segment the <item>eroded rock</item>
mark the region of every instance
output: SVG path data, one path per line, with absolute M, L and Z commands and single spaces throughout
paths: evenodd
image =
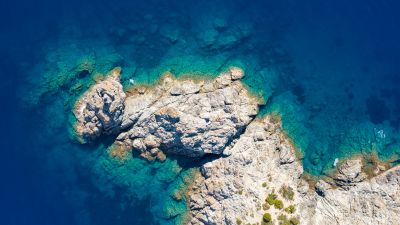
M 223 158 L 219 158 L 205 164 L 201 167 L 202 175 L 196 182 L 189 193 L 191 213 L 192 219 L 190 224 L 237 224 L 237 218 L 245 223 L 256 224 L 260 222 L 265 211 L 262 210 L 262 206 L 265 202 L 266 197 L 275 190 L 276 193 L 281 187 L 290 187 L 294 192 L 293 200 L 286 200 L 279 194 L 279 198 L 284 201 L 284 205 L 295 204 L 299 202 L 297 189 L 299 178 L 303 171 L 301 166 L 298 161 L 287 160 L 285 164 L 281 164 L 281 159 L 276 149 L 279 148 L 284 148 L 291 156 L 295 156 L 294 150 L 287 140 L 282 139 L 283 135 L 279 132 L 275 132 L 272 134 L 266 133 L 266 128 L 277 131 L 278 124 L 271 124 L 268 117 L 263 119 L 253 121 L 248 125 L 244 134 L 243 133 L 230 150 L 230 156 Z M 276 219 L 281 212 L 272 210 L 269 211 Z M 291 216 L 299 216 L 297 212 Z
M 73 111 L 77 121 L 75 127 L 76 134 L 82 143 L 89 142 L 97 138 L 102 134 L 107 134 L 116 133 L 119 131 L 123 116 L 124 108 L 125 94 L 119 81 L 120 73 L 120 68 L 116 68 L 107 75 L 105 80 L 99 82 L 93 86 L 86 92 L 83 95 L 77 102 Z
M 367 175 L 362 171 L 363 163 L 361 158 L 357 158 L 359 159 L 352 159 L 346 160 L 338 167 L 338 171 L 337 175 L 335 179 L 336 184 L 343 187 L 350 186 L 360 182 L 366 179 Z
M 239 80 L 245 75 L 243 69 L 232 67 L 213 80 L 200 80 L 176 79 L 169 73 L 164 74 L 157 85 L 150 88 L 140 87 L 130 90 L 130 94 L 126 99 L 119 81 L 118 70 L 111 72 L 107 79 L 93 86 L 77 103 L 74 112 L 78 122 L 76 126 L 77 134 L 86 142 L 94 139 L 103 133 L 108 134 L 124 129 L 126 131 L 119 134 L 115 144 L 119 149 L 136 150 L 145 155 L 154 148 L 170 153 L 194 157 L 202 156 L 206 154 L 222 154 L 225 148 L 231 144 L 239 136 L 258 113 L 259 100 L 251 95 Z
M 197 179 L 189 193 L 189 205 L 192 218 L 190 224 L 202 225 L 235 224 L 240 221 L 244 224 L 258 224 L 262 219 L 262 215 L 266 212 L 270 213 L 274 221 L 282 214 L 292 218 L 298 218 L 301 224 L 341 225 L 354 224 L 374 225 L 379 224 L 400 224 L 400 168 L 396 167 L 370 180 L 366 179 L 362 171 L 362 162 L 357 159 L 350 159 L 340 165 L 336 178 L 328 182 L 321 179 L 314 183 L 308 183 L 299 176 L 303 173 L 302 165 L 295 158 L 295 152 L 287 138 L 280 133 L 279 124 L 270 123 L 268 118 L 252 121 L 247 127 L 245 132 L 230 149 L 230 156 L 222 158 L 218 158 L 201 166 L 202 176 Z M 266 198 L 274 189 L 278 199 L 283 201 L 284 208 L 292 204 L 296 209 L 295 214 L 289 214 L 271 206 L 265 211 L 262 206 Z M 278 190 L 283 186 L 290 187 L 294 193 L 293 200 L 285 199 Z M 334 185 L 338 182 L 344 185 L 339 188 Z
M 331 185 L 326 182 L 327 181 L 322 180 L 318 180 L 317 184 L 316 182 L 315 190 L 317 194 L 323 197 L 327 196 L 326 195 L 326 193 L 330 188 L 331 190 Z
M 168 73 L 164 75 L 159 84 L 145 92 L 131 91 L 135 93 L 127 97 L 124 118 L 122 123 L 124 128 L 128 130 L 117 139 L 116 145 L 124 145 L 127 149 L 132 148 L 144 152 L 156 147 L 170 153 L 195 157 L 207 154 L 222 154 L 224 150 L 233 140 L 239 136 L 256 115 L 258 111 L 258 100 L 251 96 L 239 80 L 243 75 L 243 70 L 232 67 L 229 71 L 222 73 L 216 80 L 206 81 L 178 80 Z M 135 140 L 144 138 L 147 144 L 138 145 Z M 124 143 L 132 143 L 129 147 Z
M 400 219 L 399 215 L 400 211 L 400 167 L 398 166 L 369 180 L 365 180 L 354 184 L 344 189 L 340 188 L 331 188 L 326 190 L 323 197 L 319 196 L 310 202 L 315 204 L 315 215 L 310 218 L 304 218 L 309 221 L 313 221 L 317 224 L 327 225 L 330 224 L 359 224 L 363 225 L 386 224 L 400 224 Z

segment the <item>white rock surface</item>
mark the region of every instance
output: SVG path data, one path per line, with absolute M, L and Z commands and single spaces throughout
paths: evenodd
M 116 145 L 127 149 L 139 150 L 144 156 L 151 157 L 148 153 L 154 148 L 159 148 L 164 151 L 170 153 L 194 157 L 202 156 L 206 154 L 222 154 L 225 148 L 231 144 L 244 130 L 248 124 L 252 121 L 258 112 L 258 102 L 256 98 L 252 97 L 239 80 L 244 75 L 242 69 L 232 68 L 227 72 L 222 74 L 214 80 L 200 81 L 174 79 L 171 74 L 166 73 L 155 87 L 144 89 L 140 87 L 132 91 L 126 100 L 126 106 L 123 118 L 122 127 L 128 131 L 121 133 L 117 140 Z M 151 145 L 145 140 L 152 136 Z
M 316 196 L 315 211 L 315 216 L 303 219 L 308 222 L 304 224 L 315 224 L 328 225 L 336 224 L 361 225 L 366 224 L 373 225 L 400 224 L 400 167 L 398 166 L 381 174 L 374 178 L 355 184 L 346 190 L 340 188 L 330 189 L 325 192 L 325 197 Z
M 362 161 L 359 157 L 358 159 L 353 159 L 347 160 L 342 164 L 338 167 L 338 171 L 337 175 L 335 179 L 336 184 L 342 187 L 351 186 L 364 180 L 368 177 L 367 176 L 363 171 L 362 173 Z
M 236 224 L 238 218 L 245 224 L 249 223 L 252 224 L 261 222 L 262 216 L 266 211 L 261 208 L 264 203 L 267 196 L 274 188 L 276 193 L 284 185 L 289 186 L 296 189 L 303 170 L 299 162 L 288 160 L 286 156 L 282 159 L 281 149 L 291 153 L 294 157 L 294 151 L 287 139 L 284 139 L 279 124 L 274 124 L 267 122 L 269 118 L 254 121 L 250 124 L 230 151 L 231 155 L 228 157 L 216 159 L 203 165 L 201 170 L 203 176 L 199 178 L 189 194 L 192 220 L 190 224 Z M 296 192 L 293 201 L 286 200 L 284 205 L 295 204 L 301 200 Z M 268 211 L 276 217 L 279 211 L 272 206 Z M 297 212 L 292 216 L 298 216 Z M 281 163 L 282 160 L 287 163 Z
M 76 103 L 73 112 L 77 120 L 75 127 L 76 134 L 81 142 L 90 142 L 102 134 L 109 134 L 118 132 L 122 121 L 122 117 L 124 109 L 125 94 L 119 80 L 120 74 L 120 68 L 116 68 L 107 75 L 105 80 L 101 81 L 94 85 L 86 92 L 83 95 Z
M 343 185 L 338 187 L 320 179 L 313 188 L 301 177 L 303 170 L 301 165 L 295 158 L 295 152 L 286 136 L 282 134 L 279 124 L 270 124 L 268 117 L 261 120 L 257 120 L 250 123 L 245 132 L 230 150 L 231 154 L 229 157 L 219 158 L 203 165 L 201 169 L 202 175 L 196 181 L 189 193 L 191 214 L 192 218 L 190 224 L 237 224 L 238 219 L 244 224 L 261 224 L 263 214 L 267 212 L 271 214 L 273 220 L 277 225 L 279 215 L 283 214 L 290 218 L 296 217 L 300 220 L 300 224 L 325 225 L 339 224 L 344 225 L 367 224 L 371 225 L 380 224 L 400 224 L 400 165 L 370 180 L 366 180 L 366 175 L 361 171 L 362 163 L 359 159 L 350 159 L 341 164 L 335 181 Z M 283 200 L 284 206 L 294 205 L 296 209 L 294 215 L 277 209 L 272 206 L 266 211 L 259 206 L 264 203 L 267 196 L 274 189 L 279 199 Z M 283 185 L 291 187 L 294 191 L 294 200 L 285 200 L 278 191 Z M 266 187 L 262 187 L 263 182 L 266 182 Z

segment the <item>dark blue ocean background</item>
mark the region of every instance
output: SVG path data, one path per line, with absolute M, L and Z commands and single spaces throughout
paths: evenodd
M 254 92 L 262 94 L 267 102 L 261 113 L 280 113 L 284 128 L 304 156 L 303 162 L 306 172 L 319 176 L 332 168 L 333 160 L 357 154 L 376 154 L 383 160 L 399 164 L 400 143 L 400 2 L 393 0 L 376 1 L 372 0 L 298 1 L 292 0 L 266 1 L 166 1 L 104 1 L 1 0 L 0 5 L 0 96 L 1 102 L 0 225 L 50 225 L 95 224 L 99 225 L 170 224 L 178 223 L 186 210 L 184 201 L 175 201 L 169 196 L 177 190 L 184 191 L 192 170 L 196 170 L 197 163 L 184 163 L 172 158 L 163 163 L 135 159 L 123 167 L 118 167 L 102 155 L 111 140 L 103 140 L 91 146 L 78 145 L 71 135 L 71 109 L 76 98 L 92 83 L 95 73 L 105 73 L 114 66 L 122 66 L 124 85 L 128 85 L 130 77 L 142 83 L 153 83 L 162 71 L 169 70 L 175 73 L 196 72 L 215 74 L 228 65 L 240 65 L 247 71 L 245 81 Z M 82 63 L 90 65 L 90 75 L 78 69 Z

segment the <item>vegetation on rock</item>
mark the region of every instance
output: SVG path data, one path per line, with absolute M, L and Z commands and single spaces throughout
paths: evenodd
M 270 213 L 265 213 L 263 216 L 263 222 L 267 223 L 272 221 L 272 218 Z
M 278 196 L 274 193 L 270 193 L 265 200 L 269 205 L 274 205 L 275 202 Z
M 292 188 L 288 186 L 284 185 L 280 188 L 279 192 L 284 198 L 288 200 L 292 200 L 294 199 L 294 195 L 293 188 Z
M 278 199 L 276 201 L 275 199 L 274 206 L 276 209 L 283 209 L 284 206 L 282 201 Z
M 286 209 L 285 207 L 285 212 L 292 214 L 296 211 L 294 210 L 296 210 L 294 205 L 289 205 Z

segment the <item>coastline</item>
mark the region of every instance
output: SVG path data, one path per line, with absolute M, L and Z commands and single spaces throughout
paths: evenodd
M 356 189 L 358 182 L 362 184 L 372 182 L 385 174 L 388 168 L 382 166 L 383 163 L 376 159 L 373 169 L 379 169 L 377 173 L 371 175 L 371 167 L 366 167 L 366 162 L 356 157 L 340 159 L 335 171 L 331 171 L 331 177 L 327 176 L 318 177 L 305 175 L 300 157 L 302 152 L 295 147 L 295 143 L 282 128 L 282 122 L 279 115 L 268 114 L 262 117 L 256 117 L 258 109 L 253 118 L 247 121 L 243 131 L 233 137 L 232 143 L 224 146 L 221 151 L 213 152 L 217 157 L 200 165 L 201 176 L 196 175 L 192 184 L 188 186 L 185 196 L 188 217 L 184 216 L 183 223 L 196 224 L 218 224 L 224 221 L 229 224 L 237 224 L 244 222 L 257 223 L 267 211 L 269 216 L 275 219 L 291 222 L 301 221 L 310 222 L 315 220 L 321 222 L 326 220 L 325 208 L 312 208 L 313 202 L 319 202 L 332 192 L 336 191 L 347 191 Z M 136 123 L 143 127 L 165 126 L 161 124 L 151 124 L 153 119 L 147 120 L 154 115 L 160 115 L 173 123 L 179 123 L 179 114 L 175 109 L 185 108 L 186 100 L 182 100 L 182 96 L 192 96 L 201 95 L 203 89 L 211 92 L 238 84 L 233 77 L 233 70 L 239 70 L 238 79 L 244 77 L 243 70 L 231 66 L 229 78 L 203 79 L 192 80 L 189 76 L 182 78 L 175 78 L 169 73 L 164 73 L 156 84 L 151 86 L 137 86 L 125 91 L 126 93 L 125 113 L 117 113 L 118 118 L 110 117 L 115 119 L 116 126 L 122 126 L 125 131 Z M 140 134 L 137 138 L 130 139 L 134 133 L 122 133 L 116 139 L 117 146 L 124 146 L 125 151 L 139 151 L 140 155 L 148 160 L 160 159 L 160 154 L 175 154 L 193 157 L 202 157 L 196 153 L 190 153 L 191 149 L 168 152 L 175 148 L 172 142 L 157 142 L 157 138 L 162 137 L 163 133 Z M 284 187 L 291 191 L 292 197 L 288 199 L 276 200 L 283 201 L 283 205 L 273 207 L 264 204 L 265 208 L 261 210 L 262 199 L 266 199 L 277 190 L 281 190 Z M 270 162 L 268 176 L 274 177 L 274 184 L 261 184 L 261 180 L 267 179 L 265 172 L 261 172 L 266 169 L 258 159 L 251 159 L 246 151 L 251 151 L 258 156 L 261 154 L 263 159 Z M 162 104 L 156 107 L 154 111 L 145 112 L 160 102 L 175 102 L 167 98 L 174 98 L 178 100 L 177 106 L 172 109 L 157 111 L 159 107 L 166 107 Z M 264 103 L 246 89 L 244 96 L 258 106 Z M 244 186 L 236 187 L 234 183 L 242 179 L 243 183 L 254 182 L 254 176 L 258 179 L 257 186 Z M 225 176 L 233 171 L 246 174 L 244 178 L 233 174 L 230 179 Z M 253 145 L 252 150 L 244 151 L 241 145 Z M 134 115 L 132 122 L 123 122 L 132 116 L 125 117 L 126 113 Z M 290 208 L 286 216 L 282 210 L 289 204 Z M 149 135 L 158 137 L 151 140 L 141 138 Z M 79 116 L 80 108 L 75 108 L 75 115 Z M 348 162 L 352 163 L 349 168 L 342 169 Z M 253 170 L 248 171 L 248 165 L 254 165 Z M 86 98 L 83 103 L 88 104 L 91 100 Z M 222 186 L 210 189 L 216 183 Z M 227 73 L 221 73 L 220 77 L 227 77 Z M 144 144 L 152 148 L 149 153 Z M 248 88 L 240 85 L 239 91 Z M 393 167 L 394 169 L 388 171 L 397 171 L 400 167 Z M 140 97 L 149 95 L 150 102 L 146 103 L 148 97 Z M 279 196 L 284 197 L 285 193 L 280 192 Z M 257 206 L 252 205 L 254 201 L 258 202 Z M 100 122 L 99 126 L 104 126 L 104 122 Z M 223 187 L 232 187 L 222 191 Z M 231 205 L 240 204 L 239 208 Z M 391 211 L 384 211 L 381 213 L 391 213 Z M 241 197 L 244 191 L 246 198 Z M 94 92 L 90 88 L 87 93 Z M 220 173 L 225 174 L 224 176 L 217 175 Z M 107 78 L 101 82 L 107 82 Z M 137 142 L 141 139 L 145 142 Z M 113 157 L 112 151 L 109 157 Z M 188 108 L 189 112 L 194 109 Z M 250 192 L 252 197 L 247 196 Z M 121 87 L 119 92 L 123 92 Z M 176 138 L 180 138 L 181 133 Z M 124 163 L 125 158 L 120 163 Z M 347 196 L 341 192 L 338 193 Z

